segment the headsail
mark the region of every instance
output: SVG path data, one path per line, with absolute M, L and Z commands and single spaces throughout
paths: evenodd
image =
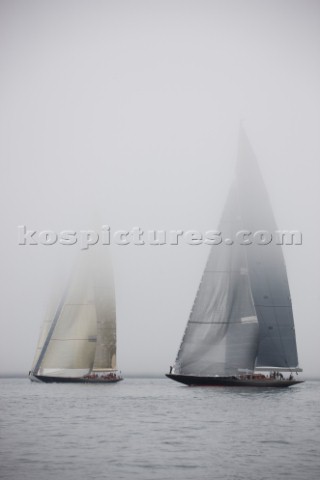
M 81 377 L 89 373 L 94 369 L 107 370 L 116 367 L 116 328 L 114 291 L 111 271 L 111 266 L 105 262 L 103 256 L 99 257 L 96 252 L 82 251 L 81 257 L 72 274 L 71 279 L 63 296 L 62 295 L 50 322 L 46 320 L 44 324 L 43 332 L 39 340 L 33 371 L 35 375 L 72 378 Z
M 230 376 L 238 374 L 239 369 L 253 369 L 257 351 L 258 325 L 251 294 L 244 246 L 222 244 L 212 247 L 204 272 L 175 364 L 175 373 L 205 376 L 213 375 Z M 237 211 L 237 192 L 234 187 L 230 193 L 219 229 L 232 239 L 242 223 Z

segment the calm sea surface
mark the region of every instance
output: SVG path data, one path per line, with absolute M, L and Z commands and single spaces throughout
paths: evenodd
M 255 480 L 270 479 L 311 480 L 320 478 L 320 381 L 312 381 L 284 390 L 220 388 L 195 388 L 183 386 L 166 379 L 129 378 L 115 385 L 86 385 L 36 384 L 24 379 L 0 379 L 1 452 L 0 457 L 1 479 L 24 480 L 64 479 L 69 480 L 95 479 L 158 480 L 193 479 Z

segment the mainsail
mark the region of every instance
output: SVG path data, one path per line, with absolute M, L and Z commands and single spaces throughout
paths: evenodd
M 224 240 L 229 239 L 234 243 L 228 241 L 212 246 L 176 360 L 174 374 L 202 376 L 232 376 L 244 371 L 253 371 L 256 367 L 281 368 L 297 368 L 298 362 L 293 316 L 287 277 L 281 246 L 274 242 L 264 245 L 253 244 L 247 245 L 240 242 L 236 235 L 240 231 L 254 232 L 261 230 L 273 233 L 277 230 L 267 193 L 251 149 L 242 131 L 240 142 L 237 175 L 228 198 L 221 220 L 219 228 Z
M 277 228 L 268 195 L 256 159 L 244 132 L 241 133 L 237 171 L 237 176 L 239 196 L 243 228 L 251 232 L 264 231 L 271 233 L 273 237 L 272 241 L 265 245 L 254 243 L 246 247 L 251 288 L 259 324 L 259 340 L 256 367 L 273 367 L 294 369 L 298 367 L 298 359 L 292 306 L 282 246 L 278 245 L 275 237 Z
M 96 255 L 95 262 L 95 270 L 94 285 L 96 312 L 96 317 L 97 339 L 93 367 L 94 371 L 116 370 L 116 319 L 115 296 L 112 270 L 105 260 L 101 265 L 101 258 Z
M 43 376 L 73 378 L 81 377 L 90 373 L 95 370 L 104 371 L 116 369 L 116 324 L 114 290 L 111 268 L 104 256 L 98 255 L 96 251 L 82 251 L 79 261 L 72 274 L 71 279 L 54 312 L 50 312 L 52 317 L 45 320 L 39 340 L 33 367 L 33 374 Z

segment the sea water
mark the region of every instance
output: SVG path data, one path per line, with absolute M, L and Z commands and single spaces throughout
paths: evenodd
M 320 381 L 310 381 L 284 390 L 278 389 L 187 387 L 164 378 L 127 378 L 123 382 L 107 385 L 85 384 L 36 384 L 24 379 L 0 379 L 1 452 L 0 463 L 0 479 L 25 480 L 63 479 L 68 480 L 96 479 L 157 480 L 193 479 L 256 480 L 270 479 L 311 480 L 320 478 Z

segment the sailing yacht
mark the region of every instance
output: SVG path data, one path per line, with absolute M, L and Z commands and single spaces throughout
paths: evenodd
M 247 233 L 261 231 L 268 232 L 274 235 L 277 229 L 266 189 L 254 155 L 245 133 L 241 131 L 235 181 L 232 186 L 223 212 L 219 228 L 223 239 L 221 244 L 212 246 L 177 356 L 175 363 L 166 377 L 187 385 L 238 386 L 287 387 L 301 382 L 295 375 L 302 371 L 299 367 L 291 299 L 282 248 L 274 239 L 270 242 L 252 242 Z
M 31 381 L 51 382 L 94 383 L 113 383 L 122 380 L 121 373 L 117 370 L 116 357 L 116 316 L 114 286 L 111 264 L 105 252 L 100 252 L 98 246 L 89 250 L 81 251 L 80 256 L 65 290 L 44 322 L 38 343 L 32 369 L 28 374 Z

